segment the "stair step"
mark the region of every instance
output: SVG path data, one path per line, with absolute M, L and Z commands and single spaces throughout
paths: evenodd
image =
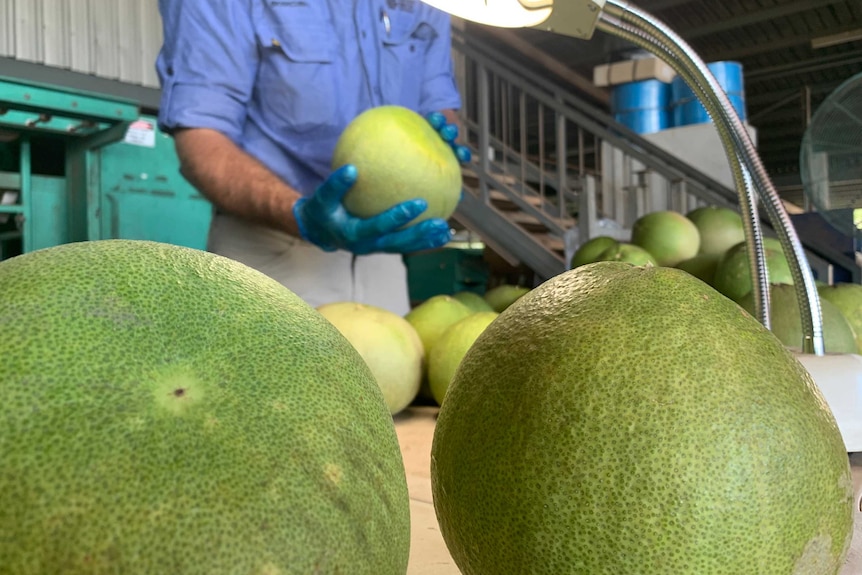
M 518 206 L 508 194 L 495 190 L 489 190 L 489 198 L 495 206 L 502 210 L 520 210 Z M 535 196 L 518 196 L 523 200 L 533 206 L 538 208 L 542 206 L 543 200 L 541 197 Z
M 462 176 L 465 184 L 474 187 L 479 187 L 479 178 L 475 171 L 469 168 L 462 168 Z M 519 180 L 514 176 L 507 174 L 491 174 L 492 178 L 501 184 L 509 186 L 513 186 L 517 184 Z
M 556 252 L 562 256 L 565 252 L 565 244 L 561 238 L 548 234 L 534 234 L 534 237 L 547 248 Z
M 543 223 L 533 216 L 524 212 L 516 211 L 503 212 L 507 218 L 514 223 L 531 232 L 540 232 L 547 231 L 547 227 Z

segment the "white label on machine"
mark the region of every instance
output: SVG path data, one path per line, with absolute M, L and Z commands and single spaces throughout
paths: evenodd
M 13 205 L 17 203 L 18 195 L 18 191 L 6 190 L 0 190 L 0 205 Z M 0 215 L 0 224 L 5 224 L 9 219 L 10 215 L 5 213 Z
M 128 144 L 145 147 L 155 147 L 156 141 L 156 136 L 155 123 L 143 120 L 137 120 L 130 125 L 125 135 L 124 142 Z

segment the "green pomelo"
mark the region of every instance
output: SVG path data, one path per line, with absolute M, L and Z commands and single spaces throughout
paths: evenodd
M 821 297 L 821 301 L 826 300 L 840 310 L 853 330 L 856 342 L 857 353 L 862 355 L 862 285 L 851 283 L 840 283 L 833 285 L 819 285 L 818 290 Z
M 0 573 L 19 575 L 169 574 L 173 575 L 355 573 L 397 575 L 406 571 L 410 540 L 409 497 L 395 428 L 372 374 L 350 343 L 315 310 L 277 282 L 237 262 L 203 251 L 145 241 L 105 240 L 70 244 L 33 252 L 0 263 L 0 323 L 4 337 L 0 386 Z
M 616 246 L 619 242 L 615 238 L 608 236 L 597 236 L 589 240 L 580 246 L 574 253 L 569 266 L 573 269 L 580 266 L 597 261 L 601 253 L 610 248 Z
M 595 261 L 615 261 L 633 264 L 634 265 L 658 265 L 656 259 L 646 250 L 634 244 L 622 242 L 611 247 L 599 254 Z
M 462 177 L 460 165 L 452 149 L 423 116 L 407 108 L 391 105 L 385 105 L 366 110 L 351 121 L 339 137 L 332 158 L 333 170 L 348 163 L 357 167 L 358 179 L 344 197 L 343 204 L 351 214 L 363 218 L 374 216 L 399 203 L 416 198 L 426 199 L 428 205 L 427 210 L 415 219 L 414 223 L 430 218 L 448 219 L 455 211 L 461 195 Z
M 687 272 L 708 284 L 712 285 L 714 281 L 715 271 L 721 255 L 702 253 L 678 263 L 675 267 Z
M 404 316 L 406 321 L 414 328 L 422 343 L 426 358 L 431 349 L 436 341 L 449 326 L 473 313 L 469 307 L 460 301 L 449 295 L 436 295 L 422 302 L 412 309 Z
M 737 302 L 752 290 L 753 284 L 749 266 L 748 251 L 746 241 L 735 245 L 722 255 L 717 264 L 712 285 L 721 293 Z M 778 240 L 774 238 L 763 237 L 764 254 L 769 282 L 777 284 L 790 284 L 794 283 L 789 263 Z
M 770 284 L 770 313 L 771 331 L 788 347 L 798 351 L 802 350 L 803 335 L 798 300 L 795 286 L 787 284 Z M 825 352 L 831 353 L 857 353 L 855 334 L 847 320 L 838 308 L 829 301 L 821 297 L 820 301 Z M 751 291 L 738 302 L 744 308 L 750 313 L 754 314 L 754 293 Z
M 673 268 L 602 262 L 579 267 L 548 280 L 505 311 L 481 333 L 460 364 L 438 415 L 432 447 L 432 491 L 441 533 L 463 575 L 630 575 L 835 574 L 843 564 L 852 534 L 853 493 L 848 458 L 836 421 L 810 375 L 780 341 L 740 307 L 691 275 Z
M 319 306 L 317 310 L 341 332 L 359 353 L 370 369 L 382 391 L 385 402 L 391 414 L 398 413 L 408 406 L 417 395 L 423 375 L 424 363 L 424 350 L 421 340 L 412 325 L 399 315 L 379 307 L 352 302 L 337 302 Z
M 448 327 L 473 313 L 470 307 L 451 296 L 440 294 L 427 299 L 412 309 L 405 315 L 405 319 L 411 324 L 419 336 L 423 346 L 425 361 L 423 368 L 423 377 L 419 392 L 419 396 L 429 400 L 433 399 L 427 375 L 427 359 L 431 349 L 436 341 Z
M 698 252 L 700 245 L 700 239 L 698 229 L 692 221 L 680 213 L 668 210 L 647 213 L 637 219 L 632 227 L 631 243 L 640 246 L 651 254 L 660 266 L 673 266 L 682 261 L 695 256 Z
M 472 312 L 494 311 L 484 298 L 483 296 L 477 293 L 469 291 L 461 291 L 454 294 L 452 297 L 467 306 Z
M 457 322 L 448 328 L 438 340 L 430 352 L 428 360 L 428 374 L 431 392 L 437 404 L 442 404 L 448 386 L 462 359 L 472 344 L 484 330 L 499 314 L 493 311 L 475 313 Z
M 728 208 L 713 206 L 707 206 L 694 209 L 685 216 L 692 221 L 698 229 L 701 241 L 698 253 L 703 254 L 720 255 L 735 245 L 745 240 L 743 221 L 741 215 L 737 212 Z
M 531 290 L 528 287 L 509 284 L 501 284 L 490 289 L 484 294 L 484 298 L 495 312 L 501 312 Z

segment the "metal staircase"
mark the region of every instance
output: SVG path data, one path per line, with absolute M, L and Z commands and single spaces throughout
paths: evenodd
M 528 266 L 541 281 L 567 270 L 566 238 L 576 245 L 608 231 L 599 227 L 602 222 L 613 221 L 623 236 L 641 214 L 669 208 L 683 213 L 705 204 L 737 208 L 737 193 L 621 124 L 604 111 L 576 97 L 567 90 L 519 64 L 500 57 L 489 44 L 454 29 L 453 46 L 464 102 L 461 114 L 465 140 L 473 152 L 473 163 L 464 170 L 465 195 L 453 219 L 482 238 L 483 242 L 511 264 Z M 821 253 L 808 253 L 813 267 L 830 265 Z

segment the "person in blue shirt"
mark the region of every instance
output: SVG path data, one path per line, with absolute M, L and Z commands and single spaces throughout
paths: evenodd
M 162 85 L 159 126 L 174 137 L 183 175 L 215 206 L 207 249 L 246 264 L 274 278 L 314 306 L 335 301 L 354 301 L 383 307 L 403 316 L 409 309 L 406 273 L 401 254 L 443 245 L 451 238 L 448 223 L 437 218 L 405 226 L 426 208 L 424 200 L 410 200 L 370 219 L 356 219 L 346 212 L 340 201 L 357 176 L 355 166 L 342 166 L 332 172 L 330 162 L 335 143 L 345 126 L 364 109 L 386 104 L 403 105 L 426 116 L 462 162 L 470 160 L 467 148 L 457 144 L 457 112 L 461 102 L 452 69 L 449 16 L 416 0 L 158 0 L 165 38 L 155 66 Z

